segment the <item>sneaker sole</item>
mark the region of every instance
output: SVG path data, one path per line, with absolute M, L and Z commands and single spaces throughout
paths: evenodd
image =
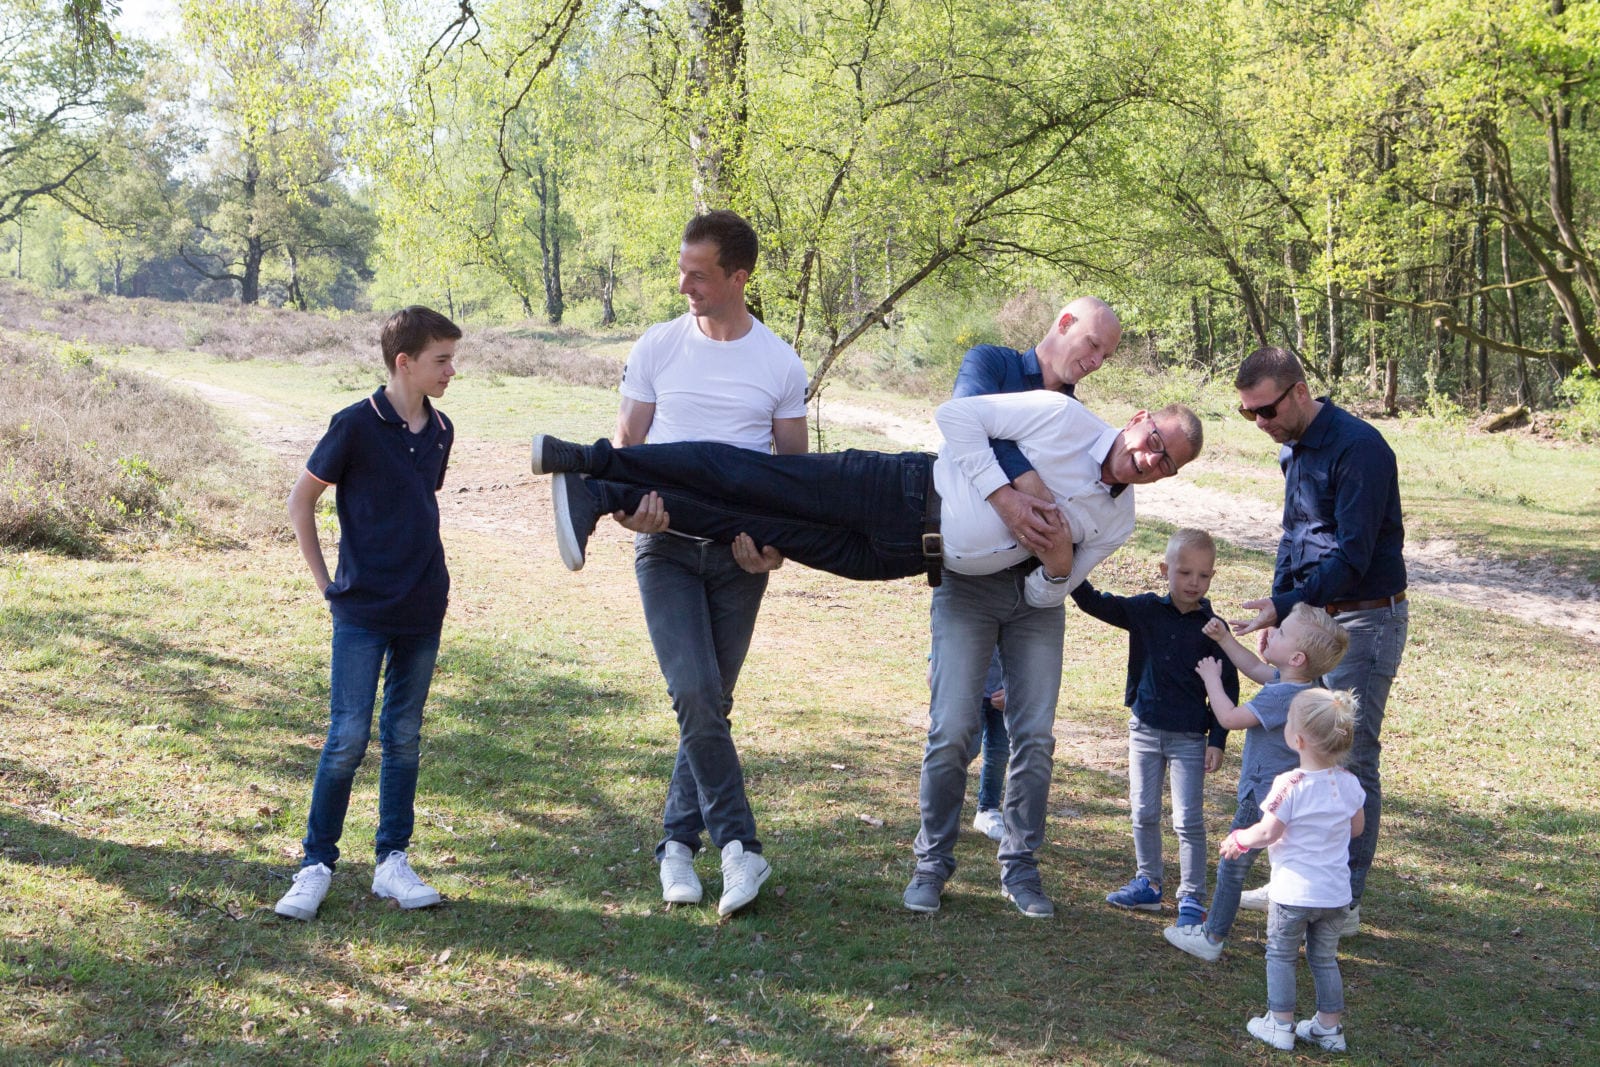
M 1107 898 L 1106 902 L 1112 906 L 1122 910 L 1136 910 L 1154 912 L 1159 912 L 1163 909 L 1160 901 L 1150 903 L 1132 904 L 1122 904 Z
M 280 904 L 274 907 L 274 912 L 280 916 L 299 921 L 312 921 L 316 916 L 318 908 L 304 909 Z
M 568 493 L 572 491 L 584 491 L 580 485 L 574 486 L 568 481 L 579 477 L 569 473 L 555 475 L 552 488 L 555 516 L 555 531 L 558 549 L 562 560 L 567 569 L 574 572 L 581 570 L 585 563 L 584 551 L 578 542 L 573 525 Z
M 1029 911 L 1022 908 L 1010 891 L 1002 890 L 1003 896 L 1015 906 L 1020 914 L 1031 919 L 1048 919 L 1053 918 L 1055 913 L 1053 908 L 1049 911 Z
M 1225 944 L 1210 945 L 1207 941 L 1207 948 L 1215 948 L 1215 954 L 1210 954 L 1200 951 L 1197 947 L 1185 942 L 1176 941 L 1164 930 L 1163 935 L 1171 946 L 1195 958 L 1208 962 L 1216 962 L 1221 956 Z
M 903 896 L 902 901 L 904 908 L 915 913 L 924 914 L 930 914 L 938 912 L 941 908 L 943 902 L 937 902 L 931 906 L 914 904 L 904 899 Z
M 531 470 L 533 474 L 538 475 L 557 473 L 546 468 L 543 461 L 544 444 L 549 435 L 540 433 L 533 435 L 531 449 Z
M 664 903 L 673 904 L 699 904 L 703 898 L 703 887 L 702 889 L 673 891 L 664 890 L 662 898 Z
M 398 907 L 408 910 L 424 908 L 439 904 L 443 898 L 436 892 L 429 897 L 414 899 L 408 902 L 391 895 L 374 892 L 372 895 L 377 899 L 394 901 Z

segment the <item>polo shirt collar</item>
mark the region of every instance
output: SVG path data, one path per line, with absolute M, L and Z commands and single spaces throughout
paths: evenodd
M 405 425 L 405 421 L 396 411 L 388 399 L 384 388 L 380 386 L 368 399 L 371 408 L 384 423 Z M 428 397 L 423 397 L 424 412 L 429 416 L 429 422 L 443 429 L 443 420 L 433 408 Z
M 1022 353 L 1020 358 L 1023 371 L 1025 375 L 1043 382 L 1043 370 L 1038 358 L 1036 346 Z M 1075 398 L 1075 386 L 1070 383 L 1063 383 L 1053 391 Z

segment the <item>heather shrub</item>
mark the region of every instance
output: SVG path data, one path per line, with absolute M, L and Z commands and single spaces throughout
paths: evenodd
M 0 545 L 91 555 L 104 551 L 111 535 L 123 533 L 160 534 L 190 527 L 173 487 L 174 480 L 226 458 L 227 449 L 205 404 L 171 392 L 150 379 L 101 367 L 94 362 L 92 346 L 43 336 L 0 333 L 0 361 L 12 390 L 0 418 Z

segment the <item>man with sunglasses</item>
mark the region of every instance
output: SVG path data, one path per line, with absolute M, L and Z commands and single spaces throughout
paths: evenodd
M 1349 650 L 1339 666 L 1321 679 L 1325 688 L 1354 690 L 1361 701 L 1355 739 L 1348 765 L 1366 791 L 1364 832 L 1350 842 L 1349 861 L 1353 901 L 1342 933 L 1348 937 L 1359 929 L 1359 908 L 1376 845 L 1381 810 L 1380 733 L 1388 695 L 1402 657 L 1408 630 L 1404 533 L 1395 454 L 1379 432 L 1368 423 L 1324 398 L 1313 398 L 1299 360 L 1284 349 L 1263 346 L 1245 359 L 1235 378 L 1242 414 L 1281 446 L 1279 461 L 1285 476 L 1283 527 L 1271 595 L 1242 605 L 1257 612 L 1254 619 L 1233 627 L 1240 634 L 1263 630 L 1286 618 L 1295 604 L 1303 601 L 1336 617 L 1351 637 Z

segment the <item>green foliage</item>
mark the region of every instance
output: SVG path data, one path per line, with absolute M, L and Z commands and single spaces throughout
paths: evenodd
M 1562 382 L 1560 393 L 1570 406 L 1563 412 L 1562 427 L 1567 434 L 1583 440 L 1600 439 L 1600 372 L 1585 368 L 1577 368 Z

